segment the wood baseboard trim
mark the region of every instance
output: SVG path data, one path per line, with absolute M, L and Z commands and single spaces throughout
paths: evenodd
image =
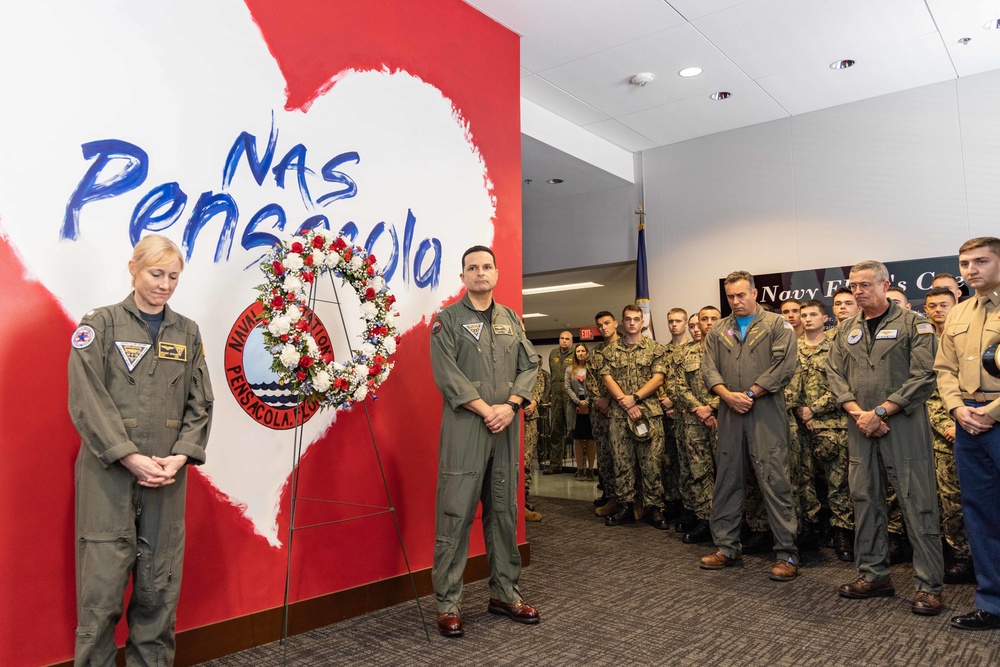
M 279 640 L 281 635 L 282 607 L 277 607 L 208 625 L 186 630 L 178 633 L 175 667 L 187 667 L 237 652 Z M 413 600 L 413 590 L 407 573 L 391 578 L 293 603 L 289 610 L 289 635 L 295 635 L 404 602 Z M 485 554 L 468 559 L 464 577 L 467 583 L 489 577 L 489 571 Z M 421 597 L 432 593 L 430 569 L 413 572 L 418 593 Z M 530 566 L 530 545 L 526 543 L 519 545 L 523 566 Z M 433 625 L 437 611 L 432 607 L 423 609 L 427 621 Z M 116 664 L 124 667 L 124 650 L 119 649 Z M 72 667 L 72 660 L 53 664 L 49 667 Z

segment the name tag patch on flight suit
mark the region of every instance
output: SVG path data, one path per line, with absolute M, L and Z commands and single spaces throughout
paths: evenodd
M 77 328 L 74 332 L 71 338 L 72 346 L 77 349 L 82 349 L 87 347 L 93 342 L 95 335 L 94 329 L 86 324 Z
M 462 324 L 463 328 L 465 329 L 478 341 L 480 340 L 481 334 L 484 326 L 484 322 L 475 322 L 477 323 Z
M 493 335 L 513 335 L 513 331 L 511 325 L 493 325 Z
M 158 358 L 169 360 L 183 361 L 187 361 L 186 345 L 183 345 L 165 342 L 158 342 Z
M 856 344 L 862 337 L 862 330 L 859 328 L 854 328 L 849 334 L 847 338 L 847 342 L 851 345 Z
M 919 323 L 916 327 L 916 331 L 920 334 L 932 334 L 936 332 L 934 326 L 928 323 Z
M 894 329 L 891 330 L 887 329 L 878 332 L 876 336 L 876 340 L 892 339 L 896 339 L 898 334 L 898 330 Z
M 151 343 L 125 342 L 116 341 L 115 345 L 119 351 L 129 371 L 133 371 L 141 359 L 151 347 Z

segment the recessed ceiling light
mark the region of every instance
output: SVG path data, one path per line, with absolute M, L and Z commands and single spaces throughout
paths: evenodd
M 529 185 L 533 182 L 532 179 L 528 178 L 530 179 L 524 179 L 523 182 L 525 185 Z
M 842 69 L 846 69 L 851 67 L 855 65 L 855 60 L 845 59 L 844 60 L 836 61 L 830 64 L 830 68 L 835 70 Z
M 678 72 L 679 76 L 687 78 L 688 77 L 693 77 L 701 74 L 703 70 L 699 67 L 688 67 L 683 69 Z
M 731 93 L 724 91 L 720 91 L 712 94 L 710 98 L 714 100 L 723 100 L 727 99 L 731 97 Z
M 522 289 L 522 295 L 530 295 L 557 292 L 591 288 L 603 287 L 605 285 L 592 282 L 585 282 L 583 283 L 578 283 L 558 285 L 544 287 L 530 288 Z
M 560 184 L 564 182 L 564 180 L 560 178 L 551 178 L 553 179 L 548 179 L 547 182 L 549 184 Z
M 523 319 L 543 317 L 547 317 L 548 315 L 549 314 L 539 313 L 525 313 L 522 317 Z
M 958 43 L 962 45 L 966 45 L 970 43 L 972 41 L 972 37 L 963 37 L 958 40 Z

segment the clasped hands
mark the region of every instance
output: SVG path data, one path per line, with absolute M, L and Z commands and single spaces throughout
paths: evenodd
M 635 420 L 642 417 L 641 403 L 636 401 L 633 395 L 624 395 L 616 400 L 620 406 L 628 415 L 631 419 Z
M 967 432 L 971 434 L 976 435 L 983 433 L 991 429 L 996 422 L 994 418 L 989 415 L 983 407 L 960 406 L 953 410 L 953 416 L 956 422 Z
M 120 458 L 121 463 L 136 477 L 140 486 L 152 488 L 158 488 L 172 484 L 176 481 L 175 477 L 177 472 L 186 464 L 188 457 L 184 455 L 172 455 L 167 457 L 147 456 L 137 453 L 133 453 Z

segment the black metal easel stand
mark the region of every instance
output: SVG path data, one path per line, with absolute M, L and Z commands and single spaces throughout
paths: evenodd
M 293 537 L 296 531 L 377 516 L 387 513 L 391 515 L 416 602 L 421 623 L 429 643 L 430 637 L 413 574 L 406 552 L 395 509 L 392 502 L 367 403 L 361 400 L 360 404 L 364 411 L 387 502 L 386 507 L 313 498 L 300 498 L 298 494 L 299 476 L 299 466 L 304 447 L 303 397 L 296 409 L 296 425 L 293 436 L 293 453 L 286 570 L 282 621 L 281 642 L 283 646 L 283 664 L 287 664 L 290 586 L 291 582 Z M 373 511 L 357 516 L 296 527 L 295 520 L 298 501 L 306 501 L 351 506 Z M 334 301 L 317 300 L 315 283 L 311 286 L 308 298 L 309 317 L 315 317 L 315 307 L 317 302 L 336 304 L 352 360 L 354 352 L 347 331 L 342 307 L 332 273 L 328 273 L 334 293 Z

